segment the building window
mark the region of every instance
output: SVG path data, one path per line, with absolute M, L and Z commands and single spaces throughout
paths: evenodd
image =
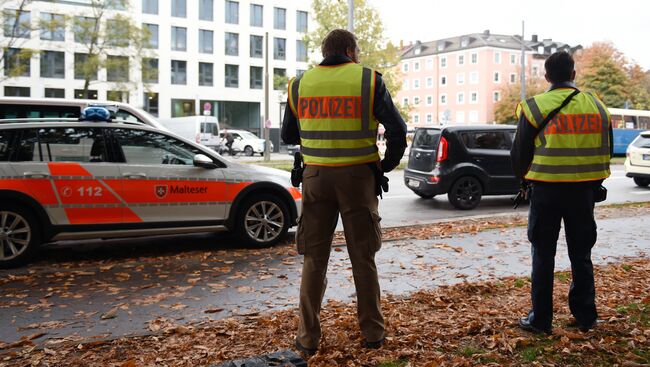
M 495 83 L 500 83 L 500 73 L 497 71 L 495 71 L 493 77 L 494 84 Z
M 171 113 L 172 117 L 177 117 L 192 116 L 196 114 L 195 104 L 195 100 L 181 99 L 172 99 L 172 109 Z
M 494 52 L 494 63 L 496 64 L 500 64 L 501 62 L 501 53 L 499 52 Z
M 457 62 L 458 65 L 460 66 L 464 65 L 464 55 L 458 55 Z
M 471 64 L 477 64 L 478 62 L 478 53 L 474 52 L 476 53 L 471 53 Z
M 226 64 L 225 67 L 225 87 L 237 88 L 238 86 L 239 72 L 239 66 L 237 65 L 232 65 Z
M 3 14 L 4 16 L 4 36 L 7 38 L 30 38 L 31 26 L 31 17 L 29 11 L 9 10 L 4 10 Z
M 40 76 L 50 78 L 58 78 L 65 79 L 65 53 L 56 51 L 41 51 L 40 58 Z
M 231 24 L 238 24 L 239 22 L 239 3 L 235 1 L 226 0 L 225 3 L 225 22 Z
M 143 109 L 147 112 L 157 117 L 158 115 L 158 93 L 149 92 L 145 92 L 144 94 Z
M 470 84 L 478 84 L 478 72 L 475 71 L 470 73 Z
M 4 96 L 9 97 L 30 97 L 30 88 L 28 87 L 21 87 L 5 86 L 4 89 Z
M 285 60 L 286 58 L 286 39 L 282 38 L 274 38 L 274 59 L 277 60 Z
M 420 63 L 421 62 L 417 61 L 415 62 L 414 63 L 414 71 L 419 71 L 420 69 Z
M 114 47 L 128 47 L 130 43 L 128 31 L 129 31 L 129 25 L 127 21 L 123 19 L 108 19 L 106 22 L 106 27 L 105 44 Z
M 495 91 L 493 94 L 493 101 L 496 102 L 500 101 L 500 93 L 499 91 Z
M 142 0 L 142 12 L 146 14 L 152 14 L 157 15 L 158 13 L 158 0 Z
M 465 82 L 465 74 L 463 73 L 458 73 L 457 76 L 457 85 L 463 85 Z
M 459 92 L 458 94 L 457 92 L 457 104 L 464 104 L 465 102 L 464 98 L 464 94 L 463 92 Z
M 214 7 L 213 0 L 199 0 L 199 19 L 202 20 L 209 21 L 213 21 L 214 17 Z
M 83 89 L 75 89 L 74 92 L 74 98 L 77 99 L 86 99 L 97 100 L 98 98 L 98 91 L 96 90 L 92 90 L 90 89 L 85 91 L 85 93 Z
M 213 84 L 213 63 L 209 63 L 199 62 L 199 85 L 202 86 L 212 86 Z
M 478 92 L 471 92 L 470 95 L 470 103 L 477 103 L 478 101 Z
M 73 24 L 74 42 L 80 43 L 87 44 L 91 42 L 92 30 L 97 22 L 96 18 L 80 16 L 76 16 L 74 19 Z
M 432 106 L 433 104 L 433 96 L 429 95 L 427 96 L 426 97 L 426 105 L 428 106 Z
M 85 80 L 87 79 L 92 81 L 97 79 L 97 72 L 98 74 L 97 65 L 95 62 L 89 62 L 89 55 L 82 53 L 74 53 L 74 78 L 78 80 Z M 95 55 L 94 58 L 99 57 Z
M 212 54 L 213 52 L 213 31 L 207 30 L 199 30 L 199 52 L 204 53 Z
M 20 76 L 30 76 L 31 62 L 31 53 L 29 50 L 25 50 L 16 48 L 7 48 L 4 52 L 4 64 L 5 62 L 4 72 L 5 76 L 11 77 Z
M 428 70 L 432 70 L 433 68 L 433 60 L 434 59 L 430 58 L 426 60 L 426 69 Z
M 447 95 L 445 94 L 441 94 L 440 97 L 440 104 L 445 105 L 446 105 L 447 101 Z
M 426 116 L 426 123 L 430 123 L 429 124 L 433 122 L 432 119 L 432 115 L 431 113 L 427 113 Z
M 65 89 L 55 88 L 45 88 L 44 91 L 44 97 L 47 98 L 65 98 Z
M 409 81 L 408 79 L 404 79 L 403 82 L 402 89 L 407 90 L 409 89 Z
M 187 47 L 187 29 L 183 27 L 176 27 L 172 26 L 171 35 L 172 46 L 172 50 L 177 51 L 186 51 Z
M 417 124 L 417 123 L 421 122 L 419 120 L 419 116 L 418 114 L 414 114 L 413 117 L 413 123 Z
M 296 40 L 296 61 L 301 62 L 307 62 L 308 52 L 307 53 L 307 48 L 303 40 Z
M 250 89 L 262 89 L 263 87 L 263 68 L 261 67 L 251 66 L 250 69 Z
M 286 28 L 286 9 L 283 8 L 279 8 L 275 7 L 274 10 L 274 29 L 281 30 L 285 30 Z
M 510 57 L 510 63 L 511 65 L 515 65 L 517 62 L 516 63 L 517 58 L 517 55 L 515 54 L 511 54 Z
M 416 97 L 413 98 L 413 102 L 415 106 L 418 106 L 420 103 L 420 98 L 416 96 Z
M 238 45 L 239 35 L 236 33 L 225 32 L 225 54 L 227 55 L 234 56 L 238 56 Z
M 469 113 L 469 122 L 473 123 L 478 122 L 478 111 L 474 110 L 471 110 Z
M 148 36 L 148 45 L 145 46 L 149 48 L 157 49 L 159 45 L 159 26 L 156 24 L 143 24 L 144 29 L 145 29 Z
M 539 70 L 537 66 L 533 66 L 532 69 L 532 75 L 534 76 L 538 76 L 538 70 Z
M 446 86 L 447 84 L 447 80 L 446 75 L 445 77 L 444 75 L 440 77 L 440 85 L 442 86 Z
M 142 81 L 145 83 L 158 83 L 159 79 L 159 60 L 156 58 L 142 58 Z
M 464 123 L 465 121 L 465 112 L 463 111 L 457 111 L 456 114 L 456 122 L 459 123 Z
M 187 83 L 187 62 L 179 60 L 171 60 L 171 84 L 184 85 Z
M 432 88 L 433 86 L 433 78 L 431 77 L 427 77 L 426 80 L 426 87 L 428 88 Z
M 186 0 L 170 0 L 172 1 L 171 6 L 171 15 L 174 17 L 186 18 Z
M 510 84 L 512 84 L 516 83 L 516 73 L 512 73 L 509 75 L 510 79 L 509 80 Z
M 65 41 L 65 17 L 62 15 L 42 12 L 40 15 L 41 19 L 40 30 L 41 28 L 40 37 L 41 40 L 59 41 Z
M 274 90 L 286 90 L 287 87 L 286 82 L 287 82 L 286 77 L 286 69 L 282 68 L 274 68 L 273 71 L 273 84 Z
M 409 101 L 408 97 L 404 97 L 403 100 L 403 104 L 404 106 L 408 106 L 409 105 Z
M 263 27 L 263 7 L 262 5 L 254 4 L 250 4 L 250 25 L 256 27 Z
M 107 63 L 106 67 L 107 71 L 107 81 L 120 82 L 125 82 L 129 80 L 129 58 L 125 56 L 112 56 L 108 55 L 107 58 Z
M 413 82 L 413 88 L 415 89 L 419 89 L 420 87 L 420 80 L 418 79 L 414 79 Z
M 107 91 L 107 98 L 105 98 L 109 101 L 113 101 L 127 103 L 129 102 L 129 93 L 125 91 Z
M 307 12 L 298 10 L 296 14 L 296 21 L 297 26 L 296 31 L 299 32 L 304 33 L 308 32 L 308 14 Z
M 263 56 L 263 36 L 251 35 L 250 38 L 250 57 L 253 58 L 262 58 Z
M 442 56 L 440 59 L 440 67 L 442 68 L 446 68 L 447 66 L 447 60 L 446 56 Z
M 407 72 L 409 71 L 409 64 L 408 62 L 404 62 L 402 65 L 402 71 L 406 73 Z

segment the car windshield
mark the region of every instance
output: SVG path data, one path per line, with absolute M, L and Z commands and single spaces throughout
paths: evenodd
M 650 134 L 648 135 L 641 135 L 631 144 L 634 146 L 638 148 L 650 148 Z
M 258 138 L 255 134 L 245 131 L 241 131 L 243 132 L 240 132 L 241 137 L 245 139 L 258 139 Z
M 416 131 L 413 143 L 413 147 L 417 148 L 426 149 L 436 149 L 439 141 L 440 135 L 440 130 L 436 129 L 420 129 Z

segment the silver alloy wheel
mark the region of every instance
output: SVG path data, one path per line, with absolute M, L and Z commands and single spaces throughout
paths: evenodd
M 285 217 L 283 211 L 276 203 L 269 201 L 260 201 L 251 206 L 246 213 L 244 219 L 245 229 L 249 237 L 259 242 L 270 242 L 276 239 L 283 230 L 285 222 Z
M 32 233 L 31 228 L 27 220 L 17 213 L 9 211 L 0 211 L 0 261 L 5 261 L 14 259 L 26 251 L 30 242 Z

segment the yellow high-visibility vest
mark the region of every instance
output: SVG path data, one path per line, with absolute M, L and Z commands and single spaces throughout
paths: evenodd
M 533 161 L 525 177 L 527 180 L 549 182 L 576 182 L 602 180 L 610 176 L 610 148 L 609 133 L 611 118 L 605 105 L 594 94 L 581 92 L 574 97 L 546 126 L 536 137 Z M 546 116 L 560 105 L 574 90 L 570 88 L 559 88 L 535 96 L 519 103 L 516 113 L 519 119 L 522 113 L 530 124 L 538 128 Z
M 305 165 L 346 166 L 374 162 L 380 159 L 376 143 L 378 124 L 373 115 L 375 80 L 375 71 L 351 62 L 333 66 L 318 66 L 305 72 L 299 79 L 293 78 L 289 83 L 289 104 L 294 114 L 298 119 L 302 154 Z

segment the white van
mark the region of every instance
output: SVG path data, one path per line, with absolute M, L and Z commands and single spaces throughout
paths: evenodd
M 114 114 L 114 118 L 119 120 L 139 122 L 158 129 L 166 130 L 154 117 L 145 111 L 125 103 L 109 101 L 105 101 L 77 99 L 41 98 L 15 97 L 0 97 L 0 119 L 47 118 L 78 118 L 82 110 L 89 106 L 102 106 L 107 108 Z
M 219 128 L 219 123 L 217 118 L 213 116 L 187 116 L 185 117 L 178 117 L 169 119 L 161 120 L 162 125 L 170 131 L 187 139 L 216 150 L 220 147 Z

